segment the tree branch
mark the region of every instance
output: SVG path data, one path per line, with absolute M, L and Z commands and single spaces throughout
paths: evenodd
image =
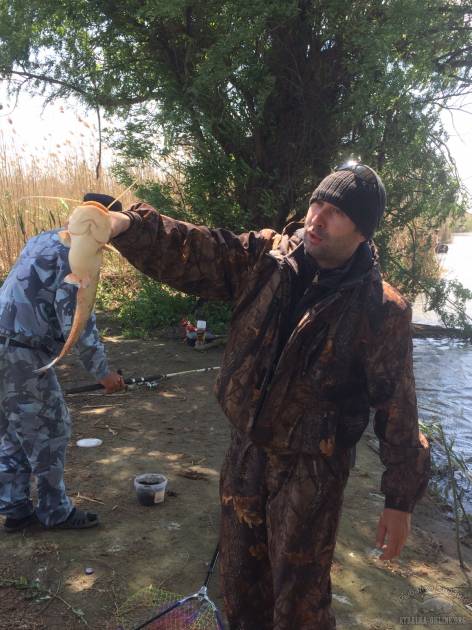
M 25 71 L 0 69 L 0 74 L 23 77 L 29 80 L 38 80 L 51 85 L 57 85 L 82 96 L 90 104 L 95 106 L 99 105 L 103 107 L 111 107 L 128 106 L 145 102 L 157 98 L 157 94 L 150 92 L 145 95 L 124 98 L 120 97 L 106 98 L 102 95 L 96 93 L 92 94 L 79 86 L 72 83 L 51 77 L 47 75 L 33 73 Z

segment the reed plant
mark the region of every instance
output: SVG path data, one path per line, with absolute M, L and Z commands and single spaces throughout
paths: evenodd
M 0 134 L 0 279 L 5 277 L 28 239 L 42 231 L 52 229 L 64 225 L 68 216 L 87 191 L 101 192 L 115 196 L 120 195 L 126 187 L 115 180 L 110 170 L 104 168 L 97 180 L 94 162 L 87 158 L 83 147 L 65 152 L 57 148 L 46 154 L 34 155 L 27 155 L 12 143 L 5 140 L 4 136 Z M 106 254 L 104 269 L 105 273 L 122 274 L 127 265 L 123 258 L 115 254 Z M 124 207 L 136 201 L 132 193 L 128 191 L 121 200 Z M 137 177 L 143 177 L 142 173 Z
M 430 490 L 440 501 L 444 505 L 451 509 L 455 523 L 456 545 L 461 568 L 465 569 L 461 546 L 461 542 L 469 546 L 472 539 L 472 514 L 469 509 L 472 486 L 472 471 L 462 455 L 456 451 L 454 444 L 454 437 L 446 436 L 441 422 L 437 418 L 433 423 L 427 424 L 420 421 L 420 429 L 428 439 L 432 447 L 432 473 L 430 485 Z

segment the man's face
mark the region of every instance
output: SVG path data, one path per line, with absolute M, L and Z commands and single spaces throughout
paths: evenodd
M 315 201 L 310 204 L 305 220 L 304 244 L 306 252 L 315 259 L 319 266 L 323 268 L 338 268 L 352 256 L 361 242 L 365 241 L 366 239 L 353 222 L 344 212 L 337 207 L 325 201 Z

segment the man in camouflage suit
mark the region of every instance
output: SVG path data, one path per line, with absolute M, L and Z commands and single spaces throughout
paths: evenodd
M 66 493 L 63 476 L 66 447 L 71 434 L 71 421 L 55 371 L 51 369 L 38 375 L 34 371 L 48 363 L 59 352 L 71 328 L 76 302 L 77 287 L 63 281 L 69 273 L 68 250 L 60 241 L 56 229 L 39 235 L 29 240 L 0 289 L 0 514 L 7 516 L 3 528 L 8 532 L 15 532 L 38 522 L 49 528 L 54 527 L 80 529 L 94 526 L 100 523 L 96 514 L 77 510 Z M 104 350 L 92 314 L 77 344 L 80 359 L 86 370 L 104 386 L 106 392 L 119 391 L 124 385 L 123 378 L 115 372 L 110 372 Z M 32 473 L 37 478 L 38 504 L 35 510 L 30 498 L 30 478 Z M 107 196 L 87 195 L 86 199 L 111 203 L 114 199 Z
M 281 235 L 269 229 L 237 235 L 226 230 L 199 227 L 163 216 L 143 203 L 113 217 L 113 244 L 130 262 L 145 273 L 180 290 L 208 298 L 231 300 L 234 307 L 229 336 L 216 388 L 217 397 L 232 426 L 232 436 L 221 474 L 221 570 L 225 603 L 231 630 L 332 630 L 336 623 L 331 608 L 330 572 L 345 484 L 348 477 L 351 451 L 368 424 L 370 407 L 375 409 L 374 428 L 380 442 L 380 457 L 386 469 L 381 480 L 386 504 L 379 521 L 377 543 L 385 560 L 399 555 L 408 534 L 412 509 L 428 485 L 430 458 L 428 442 L 419 431 L 412 364 L 411 309 L 399 293 L 380 278 L 375 249 L 370 240 L 385 209 L 385 191 L 379 176 L 365 164 L 347 164 L 324 179 L 312 194 L 304 224 L 289 224 Z

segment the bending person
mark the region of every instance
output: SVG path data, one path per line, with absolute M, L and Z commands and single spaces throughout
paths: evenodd
M 77 286 L 63 282 L 69 273 L 68 250 L 58 238 L 58 229 L 42 233 L 29 240 L 0 289 L 0 514 L 5 516 L 4 531 L 15 532 L 39 522 L 46 527 L 82 529 L 99 525 L 97 514 L 76 509 L 66 493 L 64 481 L 64 468 L 66 447 L 71 434 L 71 419 L 54 368 L 38 375 L 34 371 L 49 362 L 60 350 L 71 329 L 76 303 Z M 104 347 L 99 338 L 93 313 L 77 343 L 80 360 L 87 371 L 104 386 L 107 394 L 124 388 L 123 377 L 109 369 Z M 38 503 L 35 509 L 30 497 L 30 484 L 31 474 L 37 478 Z M 101 195 L 87 195 L 86 199 L 111 203 L 114 198 Z M 114 209 L 121 210 L 121 205 L 116 201 Z

